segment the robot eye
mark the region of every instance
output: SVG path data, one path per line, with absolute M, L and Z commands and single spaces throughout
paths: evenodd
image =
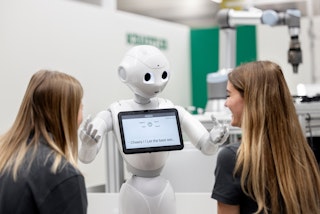
M 168 74 L 165 70 L 162 74 L 162 79 L 166 79 L 168 76 Z
M 153 73 L 151 72 L 147 73 L 146 74 L 145 72 L 144 77 L 143 83 L 146 84 L 151 84 L 151 85 L 155 83 L 155 78 Z
M 151 74 L 150 73 L 146 73 L 144 77 L 145 82 L 146 81 L 149 81 L 151 78 Z

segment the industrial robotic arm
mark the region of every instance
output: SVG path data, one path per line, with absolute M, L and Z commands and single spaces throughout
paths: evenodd
M 288 53 L 288 61 L 293 67 L 293 72 L 297 74 L 299 64 L 302 63 L 302 54 L 299 39 L 300 27 L 300 23 L 301 11 L 294 9 L 289 9 L 283 12 L 279 12 L 272 10 L 266 10 L 264 11 L 255 9 L 246 11 L 238 11 L 231 9 L 221 9 L 218 14 L 218 22 L 222 30 L 231 29 L 238 25 L 252 25 L 265 24 L 270 26 L 283 25 L 288 26 L 290 38 L 290 43 Z M 235 67 L 234 62 L 229 62 L 223 64 L 224 68 L 231 68 Z M 235 39 L 235 36 L 228 35 L 229 44 L 235 44 L 231 42 L 230 43 L 230 39 Z M 231 48 L 231 52 L 234 52 L 234 47 L 230 47 L 230 45 L 226 44 L 227 48 Z M 223 57 L 228 57 L 227 55 L 223 55 Z
M 218 23 L 220 27 L 219 36 L 219 71 L 217 72 L 208 74 L 207 78 L 208 100 L 206 106 L 206 112 L 212 112 L 214 111 L 219 112 L 223 109 L 223 105 L 225 101 L 226 94 L 225 89 L 227 82 L 227 73 L 232 69 L 236 67 L 236 26 L 243 25 L 258 25 L 262 24 L 271 26 L 284 25 L 288 26 L 290 38 L 289 50 L 287 54 L 288 58 L 288 63 L 292 64 L 293 72 L 297 74 L 299 64 L 302 63 L 302 53 L 299 40 L 300 26 L 300 20 L 301 14 L 299 10 L 293 9 L 289 9 L 283 12 L 279 12 L 272 10 L 262 10 L 254 8 L 251 8 L 247 10 L 220 9 L 217 15 Z

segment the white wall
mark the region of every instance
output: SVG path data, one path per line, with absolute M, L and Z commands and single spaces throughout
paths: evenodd
M 257 26 L 257 45 L 258 49 L 257 58 L 263 60 L 270 60 L 275 62 L 279 64 L 282 68 L 292 94 L 297 96 L 296 86 L 300 83 L 308 84 L 311 83 L 320 83 L 320 63 L 319 59 L 320 55 L 320 17 L 318 16 L 313 18 L 313 29 L 315 36 L 314 40 L 314 44 L 310 47 L 312 39 L 309 34 L 310 30 L 310 20 L 306 17 L 302 17 L 301 22 L 301 31 L 299 36 L 301 44 L 303 63 L 299 65 L 298 72 L 297 74 L 293 73 L 292 66 L 288 63 L 287 52 L 289 48 L 289 44 L 290 40 L 289 36 L 288 27 L 284 26 L 278 26 L 272 27 L 265 25 L 261 25 Z M 314 53 L 311 55 L 311 47 L 315 48 L 314 49 Z M 315 65 L 311 66 L 314 61 Z M 312 75 L 313 71 L 315 75 Z
M 0 117 L 0 134 L 9 128 L 15 117 L 28 82 L 32 74 L 40 69 L 50 69 L 62 71 L 73 75 L 80 80 L 83 85 L 85 93 L 84 98 L 84 116 L 97 113 L 116 100 L 131 98 L 133 93 L 117 78 L 117 66 L 124 54 L 131 46 L 126 43 L 126 33 L 134 33 L 166 39 L 169 47 L 164 52 L 171 63 L 172 77 L 166 89 L 161 96 L 170 99 L 175 103 L 184 106 L 190 105 L 190 93 L 189 28 L 185 26 L 116 11 L 88 4 L 64 0 L 0 0 L 0 98 L 1 102 Z M 85 175 L 88 186 L 105 183 L 105 158 L 103 148 L 95 161 L 89 165 L 79 164 Z

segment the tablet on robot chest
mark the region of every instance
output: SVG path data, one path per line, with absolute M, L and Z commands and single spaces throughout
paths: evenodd
M 177 110 L 173 108 L 168 109 L 157 109 L 136 111 L 132 111 L 120 112 L 118 115 L 123 151 L 126 154 L 142 153 L 151 152 L 167 151 L 176 150 L 180 150 L 184 147 L 179 119 Z

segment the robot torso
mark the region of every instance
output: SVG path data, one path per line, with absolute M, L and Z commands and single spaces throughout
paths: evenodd
M 127 166 L 128 171 L 135 175 L 143 177 L 151 177 L 158 176 L 162 170 L 168 156 L 169 152 L 157 152 L 147 153 L 131 154 L 127 154 L 123 153 L 120 131 L 118 117 L 118 113 L 124 111 L 143 110 L 154 109 L 175 108 L 172 102 L 166 99 L 160 98 L 150 98 L 150 103 L 142 105 L 137 103 L 132 100 L 124 100 L 118 101 L 112 104 L 109 109 L 111 112 L 113 120 L 113 134 L 116 139 L 119 150 Z

